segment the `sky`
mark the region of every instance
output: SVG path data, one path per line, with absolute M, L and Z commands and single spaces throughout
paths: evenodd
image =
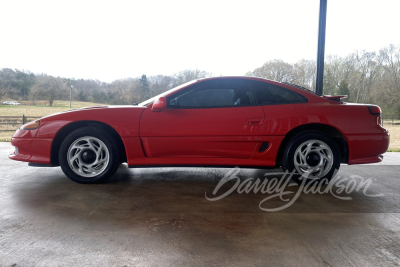
M 138 77 L 144 74 L 149 76 L 159 74 L 170 75 L 185 69 L 198 69 L 212 72 L 215 76 L 224 75 L 242 75 L 259 67 L 269 60 L 281 59 L 292 64 L 302 59 L 316 59 L 318 28 L 319 0 L 176 0 L 155 1 L 151 0 L 111 1 L 70 0 L 66 1 L 16 0 L 0 0 L 0 68 L 10 68 L 71 78 L 97 79 L 106 82 L 129 77 Z M 344 56 L 356 50 L 376 51 L 390 44 L 400 44 L 398 12 L 400 8 L 400 0 L 328 0 L 326 39 L 326 55 L 333 54 Z

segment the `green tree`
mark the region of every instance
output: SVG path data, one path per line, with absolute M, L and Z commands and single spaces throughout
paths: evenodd
M 323 94 L 326 95 L 335 95 L 335 87 L 331 79 L 329 79 L 329 75 L 327 78 L 326 74 L 323 81 Z
M 0 101 L 2 97 L 11 93 L 15 91 L 16 87 L 16 82 L 15 75 L 16 75 L 14 71 L 13 70 L 8 68 L 5 68 L 0 70 Z
M 105 103 L 106 101 L 107 96 L 106 95 L 103 91 L 97 90 L 96 89 L 93 93 L 93 98 L 94 102 L 99 103 Z
M 88 97 L 87 93 L 85 92 L 81 89 L 82 90 L 79 90 L 78 96 L 78 100 L 81 101 L 87 101 Z
M 350 101 L 350 92 L 348 84 L 344 81 L 341 81 L 339 85 L 339 92 L 338 90 L 339 95 L 348 95 L 347 100 Z
M 18 91 L 18 92 L 24 100 L 27 100 L 28 98 L 29 93 L 31 89 L 35 83 L 36 79 L 36 77 L 33 73 L 17 70 L 16 69 L 15 82 L 15 86 Z
M 147 100 L 149 97 L 150 99 L 150 88 L 149 83 L 147 79 L 146 75 L 142 75 L 140 80 L 139 81 L 139 88 L 140 102 Z

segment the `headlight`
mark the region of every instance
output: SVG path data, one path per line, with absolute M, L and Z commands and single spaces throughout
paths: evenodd
M 35 120 L 37 121 L 33 121 L 26 124 L 20 127 L 20 129 L 25 130 L 30 130 L 38 128 L 40 124 L 40 120 Z

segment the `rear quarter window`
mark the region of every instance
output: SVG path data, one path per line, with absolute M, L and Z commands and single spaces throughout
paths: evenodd
M 253 81 L 253 85 L 254 91 L 258 104 L 266 105 L 275 104 L 286 104 L 299 103 L 303 103 L 307 102 L 307 98 L 301 95 L 286 88 L 272 84 L 264 82 L 257 81 Z

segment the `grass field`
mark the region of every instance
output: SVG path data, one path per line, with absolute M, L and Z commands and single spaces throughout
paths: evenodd
M 22 115 L 34 117 L 41 117 L 49 115 L 55 113 L 68 110 L 70 109 L 69 105 L 69 101 L 59 101 L 58 100 L 54 101 L 54 106 L 48 106 L 43 105 L 33 106 L 20 105 L 18 106 L 0 105 L 0 116 L 22 116 Z M 100 104 L 89 102 L 72 101 L 71 109 L 81 108 L 85 107 L 103 105 Z M 10 131 L 0 131 L 0 141 L 10 141 L 11 138 L 14 132 Z M 6 125 L 2 125 L 0 129 L 7 130 L 16 129 L 20 126 Z M 44 103 L 47 101 L 39 101 Z
M 396 152 L 400 152 L 400 125 L 390 126 L 392 125 L 384 125 L 385 128 L 389 130 L 390 136 L 390 140 L 389 151 Z
M 69 106 L 69 101 L 57 101 L 57 100 L 53 102 L 55 106 L 30 106 L 22 105 L 18 106 L 0 105 L 0 116 L 23 116 L 21 115 L 36 117 L 46 116 L 55 113 L 71 109 Z M 85 107 L 99 105 L 103 105 L 100 104 L 88 102 L 72 101 L 72 109 Z
M 8 106 L 0 105 L 0 116 L 23 116 L 21 115 L 36 117 L 40 117 L 67 110 L 69 110 L 69 101 L 54 101 L 55 107 L 45 106 L 23 106 L 25 105 L 17 106 Z M 383 126 L 388 129 L 390 133 L 390 142 L 389 151 L 400 151 L 400 125 L 391 126 L 387 124 Z M 98 105 L 102 105 L 96 103 L 86 102 L 72 101 L 72 108 L 79 108 Z M 10 140 L 14 132 L 8 132 L 0 131 L 0 141 L 10 141 Z

